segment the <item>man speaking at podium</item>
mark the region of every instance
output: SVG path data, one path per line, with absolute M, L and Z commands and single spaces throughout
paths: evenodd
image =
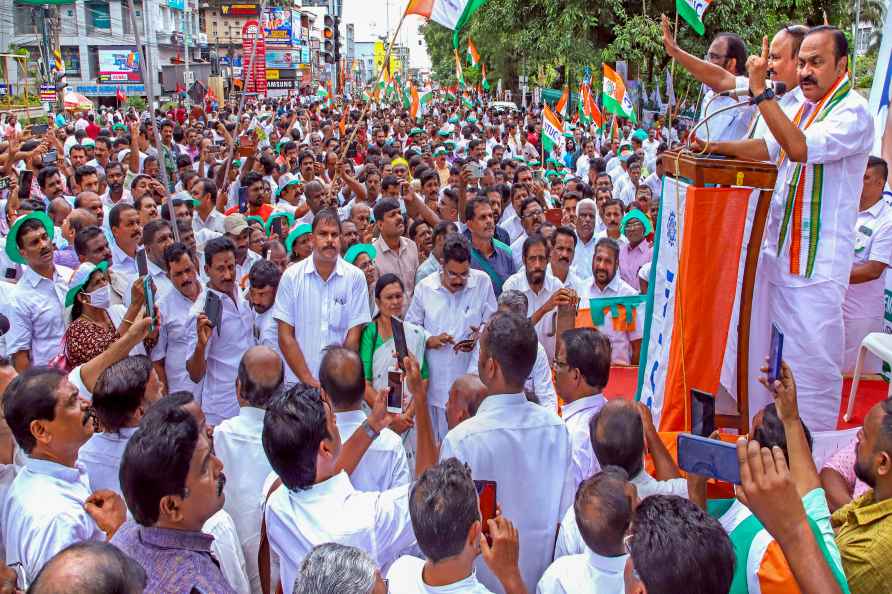
M 758 411 L 772 398 L 756 381 L 757 370 L 768 349 L 770 325 L 774 321 L 785 334 L 784 357 L 796 370 L 801 416 L 811 430 L 835 430 L 841 396 L 843 343 L 842 305 L 851 268 L 854 249 L 854 230 L 865 167 L 874 140 L 873 123 L 865 100 L 852 90 L 848 75 L 848 44 L 842 32 L 832 26 L 817 26 L 806 34 L 799 49 L 797 73 L 803 100 L 790 119 L 765 83 L 768 69 L 768 40 L 764 38 L 761 56 L 752 56 L 746 61 L 751 93 L 767 128 L 763 138 L 709 143 L 697 140 L 700 149 L 737 158 L 775 162 L 779 171 L 768 215 L 757 274 L 751 322 L 749 404 L 750 411 Z

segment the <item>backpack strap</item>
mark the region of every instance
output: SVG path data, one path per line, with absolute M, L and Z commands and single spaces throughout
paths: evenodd
M 258 555 L 258 563 L 262 594 L 270 594 L 271 572 L 271 555 L 267 532 L 265 516 L 265 509 L 271 496 L 282 484 L 282 478 L 277 478 L 271 486 L 266 495 L 263 508 Z M 280 582 L 275 594 L 282 594 L 282 585 Z

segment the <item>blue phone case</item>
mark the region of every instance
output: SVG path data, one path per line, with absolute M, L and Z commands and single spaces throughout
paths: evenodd
M 735 445 L 690 434 L 683 433 L 678 435 L 678 462 L 681 469 L 688 472 L 734 484 L 740 484 L 740 469 Z
M 775 323 L 772 323 L 771 337 L 769 357 L 769 363 L 768 382 L 771 384 L 781 377 L 781 365 L 783 354 L 783 349 L 784 335 Z

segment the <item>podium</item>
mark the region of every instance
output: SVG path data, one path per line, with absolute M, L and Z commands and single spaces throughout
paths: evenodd
M 712 155 L 698 156 L 688 152 L 668 151 L 660 156 L 665 173 L 650 285 L 650 291 L 642 354 L 648 356 L 639 373 L 639 397 L 660 415 L 659 430 L 681 431 L 690 430 L 690 389 L 698 389 L 714 394 L 718 391 L 726 348 L 736 351 L 736 414 L 716 414 L 716 427 L 735 428 L 743 435 L 749 431 L 748 391 L 750 322 L 753 294 L 762 239 L 777 172 L 774 164 L 724 158 Z

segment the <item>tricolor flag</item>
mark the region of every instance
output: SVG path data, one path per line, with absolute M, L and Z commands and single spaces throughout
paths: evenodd
M 593 123 L 598 129 L 602 128 L 604 122 L 604 118 L 599 109 L 595 101 L 589 84 L 582 84 L 580 88 L 580 93 L 578 109 L 581 122 L 586 125 Z
M 678 15 L 682 17 L 699 35 L 703 35 L 705 30 L 702 18 L 704 13 L 711 4 L 713 0 L 676 0 L 676 8 Z
M 635 111 L 622 79 L 613 69 L 604 63 L 603 98 L 605 111 L 612 113 L 635 122 L 637 121 Z
M 456 78 L 459 86 L 464 88 L 465 84 L 461 62 L 457 48 L 454 51 L 455 56 L 456 72 Z
M 561 120 L 549 107 L 546 103 L 543 110 L 542 137 L 542 142 L 544 151 L 549 152 L 556 146 L 563 142 L 563 124 Z
M 432 101 L 434 94 L 432 88 L 422 89 L 420 94 L 419 101 L 420 107 L 423 111 L 426 105 Z
M 491 86 L 488 80 L 487 75 L 486 68 L 485 64 L 481 64 L 481 69 L 482 89 L 487 92 L 490 92 Z
M 468 61 L 471 66 L 476 66 L 480 61 L 480 56 L 478 50 L 469 35 L 468 41 L 468 45 L 466 54 L 468 58 Z
M 410 0 L 406 10 L 406 14 L 416 14 L 436 22 L 453 31 L 453 45 L 457 50 L 459 43 L 459 33 L 470 18 L 487 0 Z
M 561 96 L 557 102 L 555 106 L 555 110 L 562 119 L 566 120 L 568 115 L 569 93 L 569 87 L 565 85 Z
M 467 94 L 463 94 L 462 97 L 462 102 L 466 108 L 471 109 L 475 106 L 475 104 L 474 100 L 470 98 Z

